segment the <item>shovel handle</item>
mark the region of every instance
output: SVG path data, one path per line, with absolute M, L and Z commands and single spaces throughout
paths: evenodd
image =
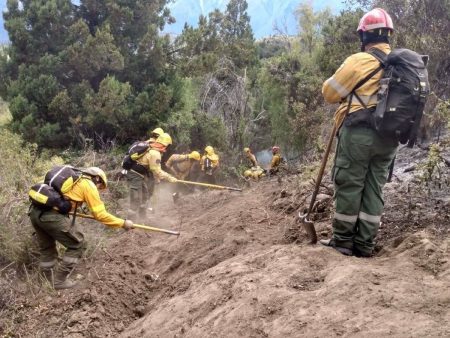
M 171 230 L 168 230 L 160 228 L 148 226 L 147 225 L 135 224 L 133 222 L 133 228 L 143 229 L 143 230 L 160 232 L 179 236 L 180 234 L 180 232 Z M 90 219 L 94 219 L 95 218 L 91 215 L 76 213 L 75 215 L 79 217 Z M 74 215 L 74 213 L 69 213 L 72 215 Z
M 182 180 L 177 180 L 177 183 L 182 183 L 194 185 L 202 186 L 215 189 L 227 190 L 236 191 L 242 191 L 242 189 L 238 188 L 223 186 L 218 185 L 210 184 L 205 183 L 188 181 Z
M 308 210 L 307 210 L 305 219 L 308 217 L 312 210 L 318 193 L 323 176 L 324 172 L 328 159 L 331 148 L 334 138 L 336 134 L 337 128 L 336 124 L 334 123 L 332 131 L 329 138 L 327 146 L 321 165 L 318 175 L 315 187 L 315 189 L 311 198 L 310 204 Z
M 144 230 L 160 232 L 173 235 L 179 236 L 180 234 L 180 232 L 176 231 L 163 229 L 149 226 L 138 224 L 133 224 L 133 228 L 143 229 Z

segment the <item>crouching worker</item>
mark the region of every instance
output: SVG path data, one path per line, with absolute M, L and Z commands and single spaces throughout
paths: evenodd
M 75 212 L 77 207 L 85 203 L 96 220 L 111 228 L 121 228 L 128 230 L 133 228 L 133 221 L 116 217 L 108 213 L 99 195 L 99 190 L 107 189 L 107 179 L 103 169 L 92 167 L 80 171 L 70 166 L 57 166 L 48 172 L 45 178 L 45 183 L 33 186 L 29 193 L 32 203 L 28 214 L 35 231 L 41 254 L 40 261 L 40 270 L 49 281 L 53 283 L 54 289 L 65 289 L 74 287 L 76 282 L 68 278 L 86 249 L 86 244 L 83 233 L 75 228 L 75 219 L 69 219 L 69 211 Z M 57 266 L 58 254 L 56 247 L 56 240 L 66 248 L 61 261 Z
M 200 165 L 200 161 L 201 157 L 199 152 L 193 151 L 189 154 L 172 154 L 165 164 L 169 171 L 173 173 L 176 178 L 182 180 L 186 180 L 189 176 L 191 172 L 195 169 L 195 167 Z
M 252 167 L 252 168 L 245 171 L 244 173 L 244 177 L 247 181 L 248 180 L 252 179 L 257 181 L 261 178 L 265 176 L 266 172 L 265 170 L 258 166 L 256 167 Z

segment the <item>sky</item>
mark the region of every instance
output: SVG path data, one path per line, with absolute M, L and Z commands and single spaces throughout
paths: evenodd
M 282 29 L 283 33 L 295 34 L 297 27 L 297 23 L 293 12 L 302 0 L 247 0 L 252 29 L 256 38 L 267 36 L 275 33 L 274 29 L 275 25 Z M 174 34 L 180 34 L 185 22 L 195 27 L 197 23 L 200 14 L 206 15 L 217 7 L 220 11 L 224 11 L 229 0 L 176 0 L 168 6 L 176 20 L 176 23 L 165 28 L 164 32 Z M 344 8 L 341 0 L 309 0 L 315 9 L 322 9 L 328 6 L 334 12 Z M 3 25 L 3 15 L 0 18 L 0 43 L 9 43 L 8 35 Z M 0 8 L 2 11 L 6 10 L 6 0 L 0 0 Z M 75 0 L 72 2 L 77 2 L 80 0 Z

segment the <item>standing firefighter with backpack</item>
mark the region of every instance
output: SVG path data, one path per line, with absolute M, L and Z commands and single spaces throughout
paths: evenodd
M 427 73 L 421 57 L 413 51 L 402 49 L 391 51 L 389 39 L 394 30 L 391 17 L 382 9 L 376 8 L 365 14 L 361 19 L 357 30 L 360 36 L 362 52 L 354 54 L 347 58 L 334 75 L 323 84 L 322 92 L 326 101 L 330 103 L 341 103 L 335 115 L 335 122 L 338 128 L 338 142 L 333 172 L 333 178 L 335 186 L 335 205 L 336 209 L 333 221 L 333 237 L 329 240 L 321 240 L 322 244 L 333 247 L 342 254 L 369 257 L 373 254 L 375 237 L 378 231 L 383 208 L 382 188 L 386 182 L 389 167 L 395 157 L 399 142 L 413 145 L 428 89 Z
M 69 211 L 74 211 L 85 202 L 95 219 L 112 228 L 123 228 L 127 230 L 133 228 L 133 222 L 116 217 L 107 212 L 104 204 L 100 198 L 99 191 L 107 188 L 107 179 L 104 171 L 96 167 L 91 167 L 80 171 L 70 166 L 56 166 L 46 174 L 44 183 L 33 186 L 29 194 L 32 203 L 30 207 L 29 216 L 35 230 L 41 253 L 40 264 L 40 269 L 48 280 L 53 281 L 54 289 L 65 289 L 74 287 L 76 282 L 67 278 L 78 262 L 86 248 L 86 244 L 83 233 L 75 228 L 75 218 L 71 221 L 68 216 Z M 56 240 L 66 248 L 61 263 L 57 265 L 58 252 L 56 248 Z
M 155 181 L 166 180 L 172 183 L 177 182 L 177 179 L 161 169 L 161 153 L 165 152 L 168 146 L 172 144 L 172 140 L 169 134 L 163 132 L 159 137 L 150 143 L 144 142 L 135 142 L 131 147 L 122 164 L 123 168 L 127 170 L 127 177 L 130 193 L 130 216 L 145 220 L 149 200 L 153 193 Z

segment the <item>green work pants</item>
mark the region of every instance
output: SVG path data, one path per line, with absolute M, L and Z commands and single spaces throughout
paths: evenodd
M 154 188 L 154 178 L 146 175 L 141 175 L 135 172 L 130 170 L 127 174 L 127 178 L 130 194 L 130 208 L 134 215 L 129 215 L 130 218 L 137 217 L 145 219 L 146 215 L 146 211 L 149 206 L 148 204 L 150 199 L 153 194 Z
M 335 163 L 333 170 L 333 177 L 335 188 L 335 204 L 336 210 L 333 221 L 333 238 L 337 246 L 358 250 L 363 253 L 371 254 L 374 247 L 374 239 L 378 230 L 384 204 L 382 190 L 387 178 L 389 167 L 392 162 L 397 150 L 397 141 L 380 137 L 373 129 L 368 127 L 354 126 L 350 127 L 344 126 L 339 131 Z
M 56 246 L 56 240 L 66 248 L 66 250 L 62 258 L 62 263 L 58 269 L 68 271 L 72 270 L 85 250 L 86 246 L 83 233 L 77 230 L 71 225 L 71 221 L 67 215 L 63 215 L 54 210 L 44 211 L 37 207 L 31 205 L 29 216 L 33 227 L 34 227 L 40 250 L 41 255 L 40 260 L 40 267 L 44 270 L 54 268 L 58 257 Z

